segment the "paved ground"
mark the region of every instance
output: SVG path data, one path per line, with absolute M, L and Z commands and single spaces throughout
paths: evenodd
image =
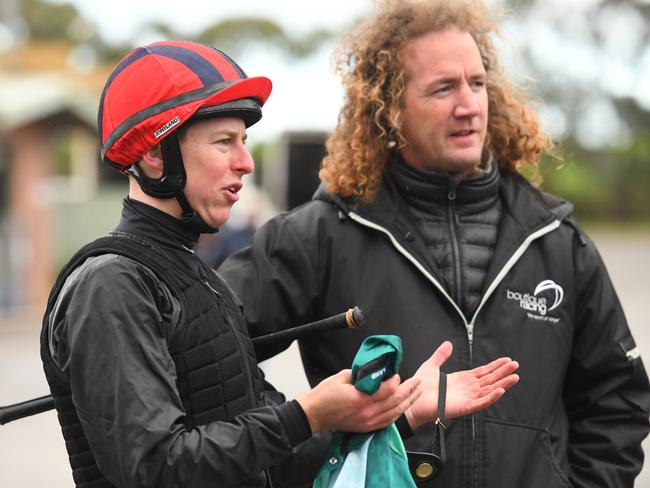
M 73 486 L 63 442 L 55 413 L 49 412 L 0 426 L 0 485 L 4 488 L 24 488 L 43 487 L 56 488 Z M 650 235 L 630 237 L 607 234 L 594 234 L 595 239 L 607 264 L 625 310 L 636 340 L 643 354 L 650 351 L 650 248 Z M 46 394 L 48 390 L 41 368 L 38 347 L 38 329 L 37 320 L 7 323 L 0 320 L 0 405 L 5 405 Z M 299 360 L 296 350 L 293 346 L 287 352 L 263 365 L 272 383 L 292 397 L 305 390 L 306 382 L 299 366 Z M 650 468 L 646 467 L 637 481 L 636 487 L 650 488 Z M 650 454 L 650 443 L 647 439 L 644 445 L 646 452 Z M 650 356 L 646 355 L 646 365 L 650 364 Z

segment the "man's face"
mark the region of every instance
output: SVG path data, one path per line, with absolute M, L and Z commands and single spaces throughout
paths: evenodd
M 488 111 L 488 101 L 486 87 L 486 74 L 477 45 L 469 33 L 454 29 L 431 33 L 411 41 L 404 48 L 404 60 L 407 79 L 403 101 L 401 130 L 408 143 L 401 151 L 405 161 L 420 169 L 459 173 L 472 171 L 480 162 L 487 129 Z
M 242 186 L 242 177 L 254 171 L 254 164 L 250 153 L 245 144 L 246 136 L 245 124 L 241 119 L 224 117 L 200 120 L 192 124 L 179 140 L 186 173 L 186 183 L 184 192 L 191 206 L 200 216 L 206 224 L 212 227 L 220 227 L 228 220 L 232 206 L 239 198 L 238 193 Z

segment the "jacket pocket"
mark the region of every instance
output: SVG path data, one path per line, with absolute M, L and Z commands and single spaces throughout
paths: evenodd
M 481 453 L 485 460 L 484 464 L 485 470 L 484 474 L 486 482 L 484 486 L 506 488 L 571 488 L 571 484 L 568 478 L 568 462 L 566 458 L 565 449 L 559 449 L 557 445 L 553 444 L 548 429 L 492 419 L 485 419 L 484 425 L 485 431 L 485 447 Z

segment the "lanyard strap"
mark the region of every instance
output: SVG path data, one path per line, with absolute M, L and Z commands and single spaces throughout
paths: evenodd
M 435 422 L 438 432 L 440 459 L 441 468 L 445 464 L 446 458 L 445 438 L 444 431 L 446 427 L 443 421 L 445 413 L 446 392 L 447 382 L 447 375 L 440 370 L 439 379 L 438 404 L 438 417 Z

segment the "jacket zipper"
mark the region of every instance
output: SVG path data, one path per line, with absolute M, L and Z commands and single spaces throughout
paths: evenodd
M 238 330 L 230 324 L 223 309 L 224 295 L 213 287 L 209 282 L 202 268 L 202 263 L 196 255 L 193 249 L 183 246 L 183 248 L 194 256 L 198 262 L 199 275 L 200 275 L 204 284 L 217 298 L 217 305 L 222 316 L 228 327 L 233 333 L 238 343 L 239 348 L 245 361 L 243 367 L 249 392 L 249 404 L 251 408 L 257 408 L 255 390 L 253 386 L 253 382 L 248 362 L 246 359 L 246 350 L 242 339 Z
M 249 405 L 252 410 L 260 406 L 256 403 L 256 395 L 253 386 L 253 382 L 248 362 L 246 358 L 246 352 L 243 341 L 239 332 L 235 327 L 231 325 L 222 309 L 222 303 L 224 299 L 224 295 L 215 289 L 209 282 L 207 278 L 203 278 L 203 282 L 209 290 L 213 292 L 217 297 L 218 306 L 221 313 L 229 328 L 233 331 L 244 359 L 244 363 L 243 367 L 249 390 Z M 263 472 L 265 477 L 266 483 L 269 488 L 273 488 L 273 484 L 271 481 L 271 476 L 269 470 L 265 469 Z
M 452 256 L 454 271 L 454 275 L 455 295 L 457 300 L 460 301 L 462 296 L 462 283 L 460 263 L 460 248 L 458 240 L 456 221 L 457 217 L 456 210 L 456 196 L 455 185 L 449 188 L 448 197 L 448 225 L 452 249 Z
M 255 391 L 254 391 L 252 378 L 248 362 L 246 359 L 246 350 L 244 346 L 243 340 L 240 335 L 238 330 L 230 324 L 230 323 L 227 319 L 222 307 L 223 305 L 224 295 L 213 287 L 205 277 L 203 282 L 209 290 L 215 294 L 217 298 L 217 304 L 223 318 L 227 325 L 231 330 L 236 338 L 241 352 L 245 361 L 244 367 L 244 371 L 249 391 L 249 406 L 255 409 L 258 405 L 255 404 Z

